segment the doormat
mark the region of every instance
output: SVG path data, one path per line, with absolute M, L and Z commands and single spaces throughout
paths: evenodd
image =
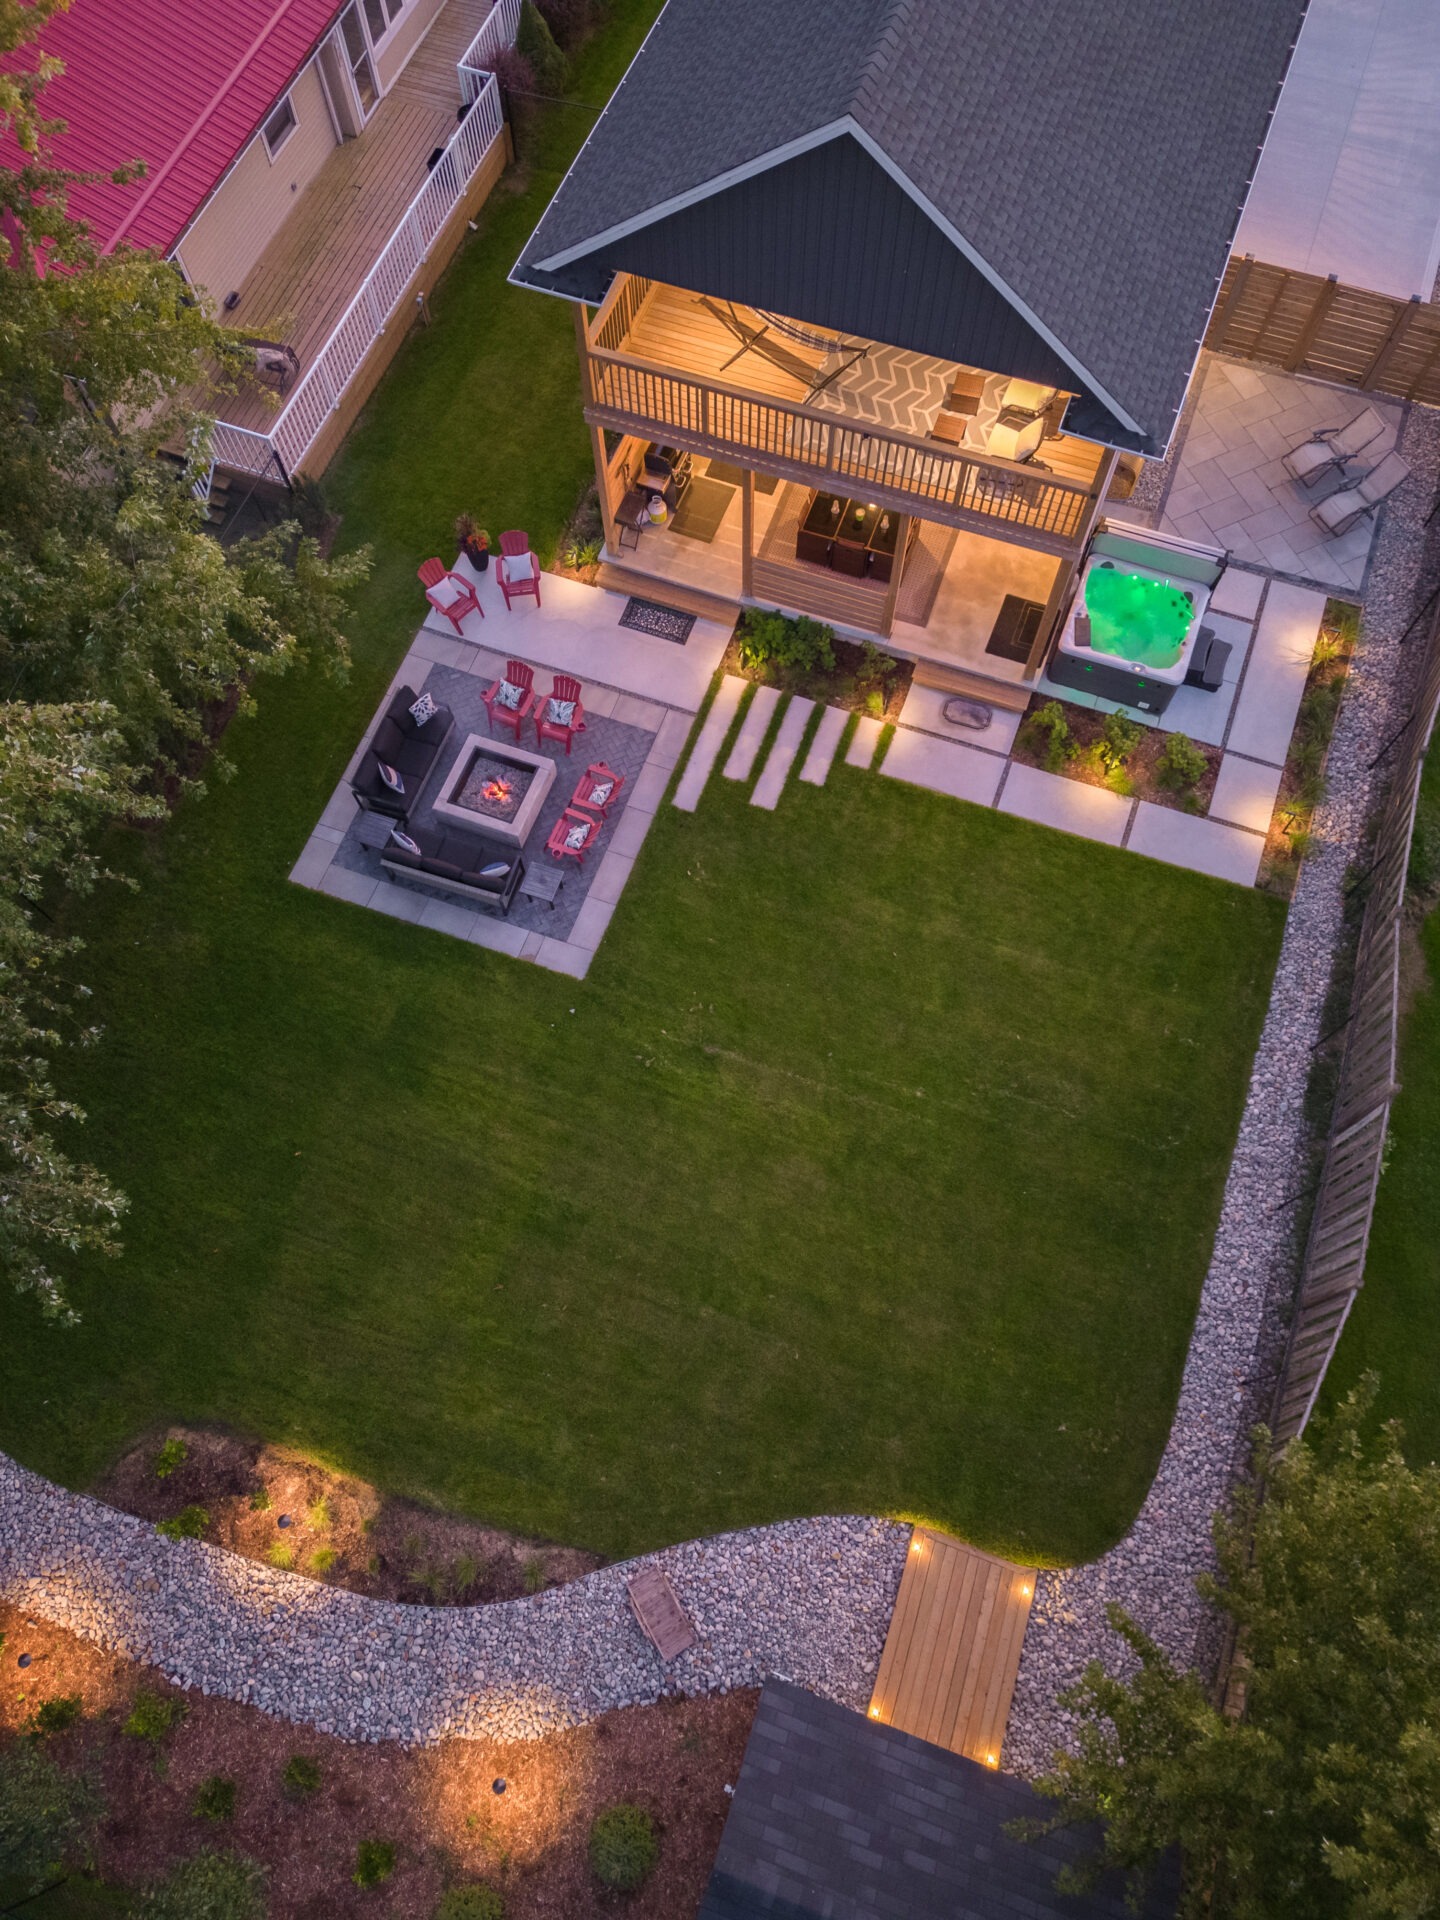
M 681 500 L 671 523 L 675 533 L 708 543 L 713 540 L 737 490 L 702 477 L 695 477 Z
M 740 467 L 713 458 L 705 469 L 706 475 L 713 480 L 739 488 L 743 483 L 744 473 Z M 759 494 L 772 495 L 780 484 L 777 476 L 756 472 L 754 476 L 755 489 Z
M 683 645 L 687 642 L 695 624 L 697 616 L 640 598 L 630 597 L 619 621 L 620 626 Z
M 985 649 L 987 653 L 1021 664 L 1027 662 L 1044 609 L 1043 605 L 1009 593 L 1005 597 Z

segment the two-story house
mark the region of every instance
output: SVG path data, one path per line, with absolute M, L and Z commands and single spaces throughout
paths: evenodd
M 1301 20 L 1302 0 L 726 0 L 670 0 L 523 252 L 511 278 L 573 302 L 612 583 L 661 596 L 666 585 L 814 614 L 1017 695 L 1039 673 L 1098 518 L 1170 444 Z

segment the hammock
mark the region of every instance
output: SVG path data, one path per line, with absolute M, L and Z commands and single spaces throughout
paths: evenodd
M 738 351 L 722 366 L 722 372 L 752 350 L 801 381 L 808 389 L 807 397 L 814 398 L 869 354 L 869 343 L 804 325 L 785 316 L 758 309 L 753 310 L 764 324 L 757 330 L 745 322 L 732 300 L 722 306 L 707 296 L 700 296 L 700 302 L 741 342 Z M 766 336 L 773 332 L 838 362 L 827 374 L 822 366 L 812 367 Z

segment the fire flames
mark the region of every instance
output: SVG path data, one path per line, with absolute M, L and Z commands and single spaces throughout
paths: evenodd
M 496 777 L 485 782 L 482 788 L 483 797 L 491 804 L 503 804 L 509 800 L 512 789 L 511 782 L 502 778 Z

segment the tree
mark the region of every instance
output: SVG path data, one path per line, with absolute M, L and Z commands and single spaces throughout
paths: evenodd
M 103 876 L 89 849 L 104 824 L 157 812 L 161 796 L 197 786 L 219 715 L 248 705 L 257 678 L 306 659 L 338 673 L 348 664 L 343 625 L 347 599 L 369 569 L 366 551 L 334 562 L 292 522 L 225 550 L 208 534 L 190 483 L 205 461 L 209 422 L 200 407 L 242 364 L 235 340 L 200 309 L 176 269 L 150 253 L 99 253 L 66 202 L 79 177 L 52 164 L 42 93 L 57 63 L 26 57 L 0 77 L 0 128 L 14 135 L 21 157 L 0 170 L 0 782 L 0 1269 L 54 1314 L 67 1311 L 57 1257 L 115 1250 L 123 1198 L 94 1169 L 75 1164 L 56 1137 L 82 1114 L 55 1091 L 49 1060 L 66 1039 L 93 1040 L 65 978 L 79 942 L 63 930 L 68 898 Z M 0 0 L 0 56 L 17 53 L 63 0 Z
M 28 1892 L 36 1892 L 86 1860 L 91 1834 L 102 1809 L 94 1784 L 85 1776 L 63 1770 L 36 1741 L 19 1740 L 0 1755 L 0 1879 L 16 1879 Z
M 1109 1865 L 1143 1876 L 1165 1849 L 1179 1844 L 1187 1868 L 1183 1913 L 1237 1920 L 1391 1920 L 1440 1912 L 1440 1468 L 1408 1466 L 1394 1422 L 1367 1439 L 1364 1426 L 1377 1387 L 1372 1375 L 1320 1431 L 1276 1456 L 1263 1429 L 1257 1443 L 1256 1476 L 1215 1530 L 1220 1576 L 1201 1580 L 1202 1591 L 1237 1627 L 1246 1707 L 1238 1719 L 1219 1711 L 1195 1674 L 1181 1673 L 1119 1607 L 1110 1616 L 1140 1663 L 1132 1678 L 1117 1680 L 1094 1662 L 1064 1702 L 1082 1717 L 1077 1752 L 1060 1756 L 1039 1789 L 1059 1805 L 1052 1826 L 1100 1820 L 1104 1837 L 1088 1873 Z

